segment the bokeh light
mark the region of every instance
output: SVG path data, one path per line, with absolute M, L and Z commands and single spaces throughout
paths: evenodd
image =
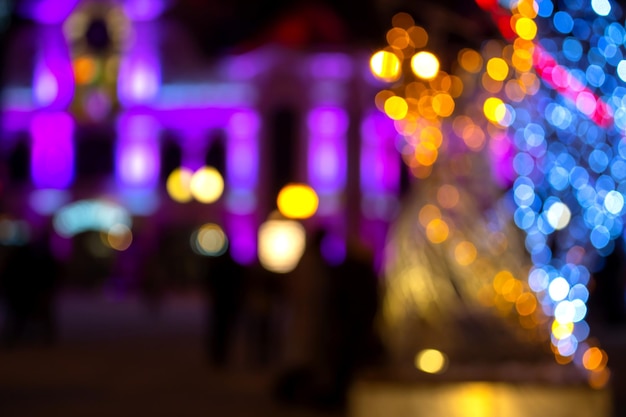
M 400 77 L 401 71 L 400 59 L 393 53 L 385 50 L 375 53 L 370 60 L 370 68 L 373 75 L 382 81 L 391 82 L 396 80 Z
M 442 352 L 438 350 L 434 349 L 425 349 L 417 353 L 415 360 L 415 364 L 416 368 L 424 372 L 432 374 L 437 374 L 441 373 L 445 371 L 448 365 L 448 359 L 446 355 Z
M 277 199 L 277 206 L 280 213 L 287 218 L 300 219 L 306 219 L 312 217 L 317 211 L 319 203 L 319 199 L 315 190 L 306 184 L 292 183 L 285 186 L 280 190 Z
M 191 170 L 181 167 L 173 170 L 168 176 L 166 183 L 166 188 L 169 195 L 175 202 L 184 203 L 191 201 L 193 197 L 190 186 L 193 173 Z
M 229 243 L 226 235 L 222 227 L 215 223 L 205 223 L 193 232 L 190 241 L 192 249 L 197 253 L 201 255 L 213 257 L 220 256 L 226 252 Z
M 202 203 L 212 203 L 218 200 L 222 195 L 224 188 L 224 181 L 222 176 L 216 168 L 208 166 L 205 166 L 194 172 L 189 183 L 189 188 L 192 195 L 196 200 Z
M 104 233 L 105 243 L 110 247 L 118 251 L 123 251 L 129 248 L 131 244 L 133 239 L 133 235 L 131 229 L 127 225 L 123 224 L 116 224 L 109 229 L 108 232 Z
M 422 79 L 429 80 L 435 78 L 439 71 L 440 64 L 438 59 L 433 53 L 424 51 L 420 51 L 414 55 L 411 59 L 411 68 L 414 74 L 418 77 Z
M 281 219 L 270 219 L 261 224 L 258 231 L 258 258 L 262 266 L 267 270 L 278 273 L 287 273 L 292 271 L 297 265 L 305 249 L 306 233 L 302 224 L 295 220 Z

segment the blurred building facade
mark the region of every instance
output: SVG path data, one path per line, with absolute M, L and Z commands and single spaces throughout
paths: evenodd
M 202 56 L 183 26 L 164 15 L 168 1 L 136 1 L 112 2 L 72 0 L 19 3 L 17 11 L 28 22 L 7 36 L 1 115 L 3 243 L 10 245 L 26 238 L 25 230 L 51 224 L 56 230 L 54 247 L 60 257 L 83 258 L 77 251 L 89 257 L 113 259 L 133 246 L 189 246 L 190 238 L 201 225 L 210 222 L 220 225 L 229 239 L 233 256 L 244 265 L 256 262 L 258 228 L 276 208 L 276 195 L 285 184 L 296 182 L 309 184 L 319 196 L 319 206 L 315 217 L 304 221 L 307 227 L 324 227 L 333 232 L 328 253 L 340 260 L 345 240 L 352 235 L 371 243 L 380 259 L 388 226 L 398 211 L 400 194 L 409 181 L 396 146 L 396 132 L 390 120 L 375 108 L 373 97 L 381 87 L 367 69 L 371 51 L 337 44 L 302 48 L 272 41 L 208 59 Z M 193 173 L 208 165 L 217 169 L 224 181 L 224 190 L 216 202 L 176 196 L 174 172 Z M 110 238 L 77 243 L 86 232 L 106 232 L 121 223 L 128 243 L 113 245 Z

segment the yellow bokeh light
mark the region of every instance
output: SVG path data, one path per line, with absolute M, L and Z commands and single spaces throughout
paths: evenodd
M 509 111 L 507 106 L 503 103 L 496 107 L 495 112 L 495 116 L 498 123 L 503 126 L 509 126 L 512 121 L 511 114 Z
M 300 219 L 306 219 L 312 217 L 317 211 L 319 203 L 319 199 L 317 193 L 309 186 L 305 184 L 298 184 L 295 183 L 287 185 L 280 190 L 277 197 L 277 206 L 280 213 L 287 218 Z
M 462 49 L 458 55 L 458 59 L 459 63 L 464 70 L 471 73 L 477 73 L 481 70 L 483 63 L 483 59 L 481 55 L 477 51 L 470 49 Z
M 536 309 L 537 305 L 537 301 L 533 293 L 526 292 L 519 295 L 515 303 L 516 309 L 518 313 L 522 316 L 528 316 L 534 313 Z
M 460 265 L 465 266 L 469 265 L 475 261 L 477 255 L 477 251 L 474 244 L 468 241 L 463 241 L 458 244 L 455 248 L 454 255 L 456 260 Z
M 415 151 L 415 158 L 421 165 L 428 166 L 432 165 L 437 160 L 438 156 L 438 152 L 437 148 L 433 143 L 427 142 L 421 142 L 416 146 Z
M 511 279 L 514 279 L 514 277 L 510 271 L 506 270 L 500 270 L 495 276 L 493 282 L 493 286 L 495 291 L 500 294 L 502 293 L 502 289 L 505 283 Z
M 598 371 L 606 367 L 607 361 L 607 356 L 605 352 L 601 349 L 597 347 L 591 347 L 585 351 L 583 355 L 582 362 L 583 366 L 588 370 L 593 371 Z
M 574 325 L 572 322 L 562 323 L 556 320 L 554 320 L 552 324 L 552 329 L 551 327 L 552 334 L 556 339 L 560 340 L 570 336 L 574 329 Z
M 448 360 L 446 355 L 438 350 L 434 349 L 424 349 L 417 354 L 414 361 L 416 368 L 424 372 L 432 374 L 437 374 L 443 372 L 447 368 Z
M 535 0 L 520 0 L 516 7 L 518 13 L 522 16 L 530 18 L 536 18 L 538 10 L 538 6 Z
M 399 78 L 401 70 L 400 60 L 397 55 L 391 52 L 382 50 L 384 51 L 379 51 L 372 55 L 370 62 L 370 69 L 373 75 L 377 78 L 384 81 L 389 82 L 395 81 Z
M 386 37 L 387 41 L 392 48 L 403 49 L 410 45 L 409 44 L 410 41 L 409 36 L 406 30 L 398 27 L 394 27 L 387 32 Z
M 521 49 L 526 50 L 532 53 L 534 51 L 535 45 L 532 41 L 523 39 L 518 37 L 514 40 L 513 44 L 513 48 L 516 50 L 520 50 Z
M 523 284 L 519 280 L 515 279 L 509 279 L 503 284 L 502 289 L 502 294 L 505 300 L 511 302 L 515 302 L 522 293 L 523 291 Z
M 455 103 L 452 97 L 448 94 L 444 93 L 441 93 L 434 96 L 432 100 L 432 107 L 436 114 L 442 117 L 446 117 L 450 116 L 453 112 L 455 108 Z
M 422 48 L 426 46 L 428 42 L 428 35 L 425 29 L 419 26 L 413 26 L 406 30 L 410 39 L 410 43 L 412 47 L 418 48 Z
M 502 100 L 496 97 L 490 97 L 485 100 L 483 107 L 483 111 L 486 118 L 494 123 L 498 123 L 498 115 L 501 110 L 498 109 L 504 104 Z
M 411 68 L 415 75 L 420 78 L 427 80 L 436 77 L 439 71 L 440 66 L 439 61 L 435 55 L 429 52 L 421 51 L 414 55 L 411 59 Z
M 518 71 L 525 72 L 532 70 L 533 62 L 532 55 L 529 50 L 521 49 L 516 49 L 512 57 L 512 64 Z
M 441 146 L 443 139 L 443 134 L 440 129 L 436 126 L 426 126 L 420 131 L 419 138 L 421 143 L 428 143 L 433 144 L 435 148 L 439 148 Z
M 418 219 L 420 223 L 423 227 L 427 227 L 427 226 L 432 220 L 441 218 L 441 212 L 438 207 L 432 204 L 425 204 L 420 210 L 418 214 Z
M 537 26 L 533 19 L 526 17 L 521 17 L 515 21 L 515 31 L 519 37 L 525 40 L 531 40 L 535 38 L 537 33 Z
M 420 98 L 418 104 L 418 110 L 420 115 L 424 118 L 434 120 L 438 118 L 437 114 L 434 110 L 432 106 L 432 96 L 425 92 Z
M 489 76 L 493 79 L 497 81 L 501 81 L 505 80 L 509 73 L 509 67 L 507 63 L 504 59 L 495 57 L 497 58 L 492 58 L 488 60 L 486 66 L 486 70 Z
M 212 203 L 218 200 L 222 195 L 224 188 L 224 181 L 222 176 L 216 168 L 208 166 L 205 166 L 194 172 L 191 178 L 190 185 L 191 193 L 196 200 L 203 203 Z
M 397 96 L 393 96 L 386 100 L 384 106 L 384 110 L 388 117 L 394 120 L 399 120 L 403 118 L 407 115 L 408 111 L 408 105 L 406 100 L 401 97 Z
M 166 182 L 166 188 L 169 195 L 173 200 L 182 203 L 191 201 L 193 197 L 190 188 L 191 179 L 193 174 L 191 170 L 184 168 L 176 168 L 169 175 Z
M 441 219 L 432 219 L 426 227 L 426 234 L 428 239 L 433 243 L 438 244 L 446 241 L 449 235 L 449 228 L 447 223 Z

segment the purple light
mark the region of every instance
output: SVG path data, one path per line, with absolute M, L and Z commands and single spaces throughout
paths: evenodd
M 320 194 L 330 194 L 340 192 L 345 186 L 347 173 L 346 168 L 346 134 L 348 123 L 348 117 L 343 109 L 332 107 L 321 107 L 310 111 L 308 119 L 309 136 L 308 145 L 308 174 L 309 184 Z
M 33 95 L 35 106 L 52 110 L 63 110 L 70 104 L 74 94 L 74 79 L 69 50 L 60 27 L 55 26 L 39 27 L 38 39 L 41 45 L 35 63 L 33 83 Z
M 150 23 L 138 23 L 134 25 L 135 33 L 135 37 L 133 47 L 122 57 L 118 77 L 118 97 L 121 103 L 127 107 L 151 103 L 155 100 L 158 94 L 161 83 L 161 71 L 160 64 L 156 48 L 156 37 L 154 33 L 154 29 Z
M 0 127 L 2 132 L 7 133 L 12 133 L 19 132 L 23 130 L 28 128 L 32 116 L 32 112 L 27 110 L 11 110 L 3 109 L 0 115 Z
M 170 110 L 164 110 L 154 111 L 155 116 L 158 116 L 159 120 L 164 128 L 186 132 L 206 131 L 215 128 L 226 127 L 231 116 L 236 109 L 229 109 L 208 107 L 198 108 L 187 108 L 181 107 L 181 108 Z
M 336 233 L 330 233 L 321 241 L 321 251 L 323 256 L 326 261 L 332 265 L 338 265 L 342 263 L 345 259 L 346 253 L 346 242 L 345 237 L 341 236 Z
M 207 131 L 202 129 L 197 128 L 192 130 L 189 126 L 182 134 L 184 135 L 181 142 L 182 158 L 181 165 L 185 168 L 195 171 L 204 166 L 205 164 L 205 157 L 208 145 L 207 137 Z
M 490 142 L 489 151 L 491 162 L 491 170 L 494 181 L 503 188 L 507 188 L 511 186 L 516 178 L 516 174 L 513 166 L 513 162 L 516 152 L 513 144 L 509 138 L 504 134 L 493 138 Z
M 137 55 L 124 58 L 120 68 L 118 82 L 118 95 L 120 100 L 125 106 L 129 106 L 148 103 L 154 99 L 158 92 L 160 81 L 160 72 L 157 66 L 157 61 L 153 57 Z
M 239 215 L 229 214 L 227 220 L 227 228 L 226 233 L 230 243 L 232 257 L 241 264 L 248 265 L 252 263 L 256 260 L 257 248 L 257 238 L 256 234 L 257 228 L 257 222 L 254 214 L 244 215 Z
M 76 6 L 79 0 L 23 0 L 18 3 L 17 12 L 23 16 L 44 24 L 53 25 L 62 23 L 71 13 Z
M 312 58 L 309 67 L 311 75 L 316 78 L 324 78 L 349 79 L 353 72 L 351 59 L 346 55 L 342 53 L 323 53 L 317 55 Z
M 252 111 L 242 112 L 233 114 L 227 126 L 226 155 L 226 171 L 227 175 L 226 182 L 229 189 L 233 191 L 252 191 L 256 188 L 259 174 L 258 169 L 259 165 L 258 154 L 259 156 L 258 135 L 260 121 L 257 113 Z
M 118 122 L 118 134 L 116 154 L 116 174 L 118 183 L 126 187 L 139 188 L 154 188 L 157 184 L 159 176 L 160 165 L 158 136 L 159 128 L 157 121 L 152 117 L 145 115 L 122 115 Z
M 361 135 L 362 139 L 360 173 L 362 191 L 367 194 L 394 194 L 399 190 L 400 168 L 400 162 L 394 145 L 396 133 L 393 125 L 385 115 L 379 112 L 371 112 L 364 120 L 361 127 Z
M 124 0 L 123 8 L 125 13 L 128 18 L 134 21 L 146 21 L 155 19 L 161 15 L 169 5 L 169 1 L 163 0 Z
M 74 174 L 74 148 L 73 144 L 74 120 L 66 112 L 47 112 L 35 115 L 31 122 L 30 130 L 32 142 L 31 147 L 31 177 L 35 186 L 39 188 L 55 188 L 60 189 L 67 188 L 72 182 Z

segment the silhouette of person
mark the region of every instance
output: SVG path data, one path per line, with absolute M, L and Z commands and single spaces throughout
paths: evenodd
M 246 344 L 249 348 L 247 352 L 251 366 L 267 366 L 279 356 L 279 347 L 276 342 L 278 331 L 275 321 L 275 309 L 280 296 L 279 281 L 279 275 L 264 268 L 259 262 L 247 268 L 247 273 L 244 298 Z
M 328 406 L 344 406 L 347 392 L 357 372 L 364 367 L 372 364 L 379 359 L 382 347 L 375 328 L 375 321 L 379 306 L 379 287 L 378 276 L 374 268 L 373 254 L 371 249 L 355 238 L 350 238 L 347 243 L 346 254 L 344 261 L 332 269 L 330 313 L 331 339 L 329 349 L 330 364 L 334 380 L 324 399 Z
M 235 261 L 231 256 L 230 247 L 222 255 L 209 258 L 208 271 L 205 283 L 208 297 L 209 306 L 207 320 L 207 347 L 210 360 L 213 365 L 221 368 L 227 364 L 233 339 L 233 331 L 236 325 L 241 308 L 245 273 L 244 267 Z
M 13 347 L 19 343 L 32 338 L 48 344 L 53 343 L 56 337 L 56 321 L 54 307 L 54 300 L 59 270 L 56 260 L 51 252 L 45 235 L 36 241 L 29 242 L 24 245 L 13 247 L 6 261 L 2 274 L 2 284 L 6 306 L 6 320 L 2 337 L 4 344 L 8 347 Z
M 328 356 L 329 336 L 329 288 L 330 270 L 321 253 L 321 244 L 326 234 L 321 228 L 309 235 L 304 252 L 296 268 L 285 276 L 285 286 L 289 317 L 285 337 L 285 354 L 286 368 L 279 377 L 276 387 L 276 395 L 281 401 L 303 405 L 315 405 L 320 395 L 331 379 Z

